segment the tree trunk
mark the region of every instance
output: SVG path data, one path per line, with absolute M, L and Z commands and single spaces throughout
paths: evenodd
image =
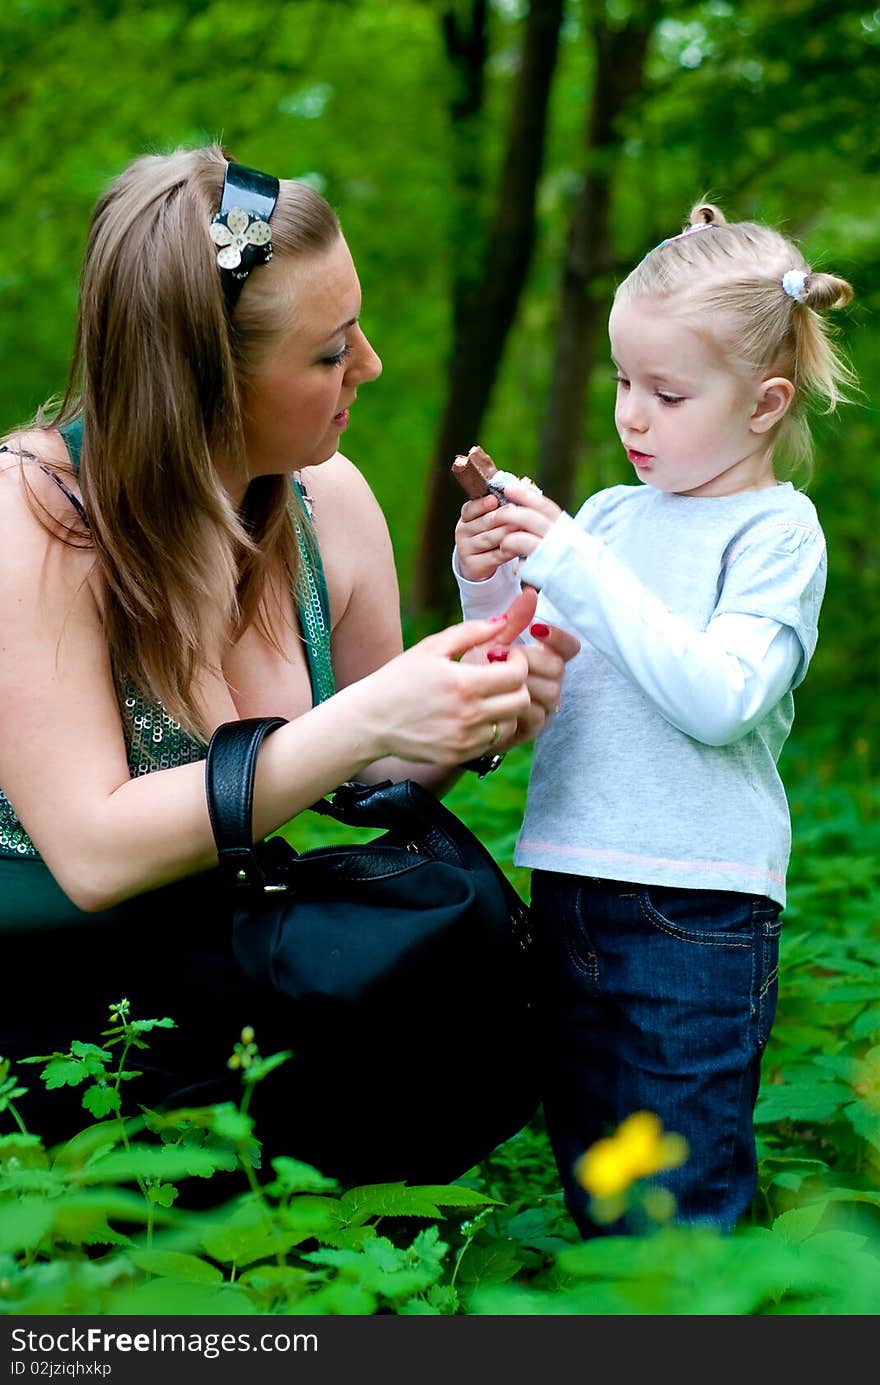
M 547 410 L 541 430 L 537 481 L 558 504 L 570 511 L 576 502 L 575 482 L 584 428 L 588 389 L 600 337 L 604 335 L 608 307 L 606 286 L 602 281 L 614 264 L 609 228 L 609 215 L 615 168 L 620 146 L 619 117 L 643 88 L 645 55 L 651 34 L 662 7 L 650 3 L 636 8 L 634 16 L 620 27 L 609 26 L 605 4 L 596 4 L 591 30 L 595 54 L 595 79 L 585 127 L 586 169 L 572 216 L 561 278 L 559 321 Z
M 453 297 L 453 337 L 448 373 L 449 386 L 429 473 L 428 494 L 411 593 L 411 611 L 430 624 L 452 615 L 457 606 L 450 571 L 450 547 L 462 496 L 448 472 L 454 456 L 476 442 L 530 263 L 535 235 L 535 199 L 543 158 L 548 102 L 557 55 L 564 0 L 533 0 L 524 26 L 521 62 L 513 97 L 496 207 L 488 235 L 482 234 L 475 160 L 474 104 L 451 104 L 451 118 L 457 134 L 458 224 L 461 234 Z M 448 18 L 444 26 L 448 54 L 459 70 L 475 57 L 474 45 L 450 44 L 457 27 Z M 469 88 L 473 97 L 477 90 L 472 72 Z

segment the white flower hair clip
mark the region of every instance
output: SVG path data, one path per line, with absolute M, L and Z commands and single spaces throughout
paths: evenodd
M 810 271 L 796 270 L 788 270 L 783 274 L 781 282 L 784 292 L 791 298 L 800 303 L 805 303 L 807 296 L 806 286 Z
M 260 247 L 263 252 L 260 262 L 265 263 L 272 258 L 271 232 L 268 220 L 259 214 L 250 212 L 240 207 L 233 207 L 228 212 L 215 214 L 209 229 L 210 237 L 218 247 L 217 260 L 219 267 L 245 279 L 248 268 L 241 269 L 243 254 L 247 246 Z

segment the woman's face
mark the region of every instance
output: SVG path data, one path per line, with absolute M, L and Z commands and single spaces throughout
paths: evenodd
M 322 463 L 338 450 L 340 436 L 347 426 L 359 384 L 373 380 L 381 373 L 381 362 L 358 324 L 361 302 L 360 285 L 347 244 L 341 235 L 329 249 L 289 264 L 283 289 L 292 306 L 290 327 L 247 380 L 242 391 L 242 408 L 249 477 L 290 472 Z

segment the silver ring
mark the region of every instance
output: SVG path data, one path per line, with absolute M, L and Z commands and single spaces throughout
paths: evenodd
M 500 731 L 497 721 L 492 726 L 492 730 L 490 739 L 488 743 L 488 748 L 490 749 L 500 740 Z

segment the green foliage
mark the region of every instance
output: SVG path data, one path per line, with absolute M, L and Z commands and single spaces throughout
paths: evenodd
M 874 213 L 878 18 L 850 3 L 665 3 L 650 46 L 647 89 L 626 117 L 613 198 L 614 265 L 591 288 L 608 300 L 619 272 L 682 222 L 691 202 L 708 193 L 732 216 L 758 216 L 788 226 L 816 264 L 851 278 L 858 294 L 841 327 L 863 389 L 840 421 L 818 420 L 818 470 L 810 486 L 829 539 L 829 575 L 819 648 L 797 700 L 796 733 L 782 755 L 795 839 L 782 943 L 780 1001 L 756 1112 L 761 1180 L 750 1223 L 729 1238 L 670 1226 L 641 1237 L 576 1245 L 540 1117 L 450 1188 L 340 1188 L 320 1171 L 283 1156 L 261 1171 L 259 1134 L 247 1110 L 254 1084 L 290 1054 L 259 1055 L 252 1035 L 235 1048 L 243 1087 L 240 1104 L 136 1114 L 137 1070 L 127 1064 L 171 1018 L 132 1019 L 125 1000 L 113 1006 L 107 1031 L 16 1069 L 0 1058 L 0 1295 L 3 1313 L 860 1314 L 880 1309 L 880 990 L 877 961 L 880 840 L 876 650 L 880 636 L 880 472 L 874 463 L 880 359 L 880 223 Z M 435 4 L 381 0 L 162 0 L 150 6 L 39 0 L 5 5 L 0 16 L 6 117 L 0 205 L 6 252 L 0 274 L 0 428 L 15 425 L 64 384 L 88 211 L 105 184 L 137 153 L 220 136 L 233 154 L 254 165 L 312 179 L 338 208 L 364 283 L 364 323 L 386 363 L 383 378 L 357 401 L 350 443 L 388 516 L 404 592 L 418 534 L 423 479 L 446 384 L 454 210 L 445 105 L 449 80 Z M 481 440 L 511 470 L 531 473 L 554 343 L 558 273 L 573 196 L 584 168 L 583 119 L 595 72 L 582 6 L 569 6 L 555 83 L 535 261 Z M 466 775 L 446 799 L 489 846 L 525 897 L 529 876 L 511 864 L 531 760 L 522 748 L 485 782 Z M 493 5 L 482 165 L 493 188 L 523 5 Z M 629 480 L 611 425 L 611 390 L 600 361 L 593 382 L 579 490 Z M 88 1124 L 51 1150 L 25 1126 L 18 1108 L 32 1074 L 50 1090 L 77 1089 Z M 339 837 L 338 825 L 304 815 L 284 831 L 302 849 Z M 218 1174 L 239 1179 L 239 1192 L 206 1213 L 204 1193 Z
M 397 1184 L 342 1189 L 309 1165 L 281 1155 L 271 1161 L 272 1175 L 259 1185 L 254 1173 L 259 1151 L 245 1107 L 254 1084 L 290 1055 L 260 1056 L 252 1029 L 246 1029 L 235 1056 L 245 1055 L 241 1103 L 130 1116 L 120 1114 L 87 1127 L 53 1150 L 23 1128 L 0 1139 L 0 1309 L 8 1313 L 183 1313 L 250 1314 L 264 1312 L 354 1313 L 438 1311 L 438 1303 L 453 1303 L 440 1284 L 448 1249 L 436 1222 L 450 1213 L 492 1206 L 491 1196 L 466 1185 L 409 1187 Z M 125 1068 L 124 1055 L 150 1031 L 171 1021 L 134 1020 L 125 1001 L 115 1006 L 110 1042 L 121 1044 L 123 1056 L 111 1075 L 109 1050 L 76 1040 L 68 1053 L 37 1057 L 47 1088 L 86 1085 L 83 1103 L 112 1078 L 115 1091 L 138 1074 Z M 243 1189 L 229 1201 L 206 1213 L 175 1205 L 179 1185 L 195 1178 L 209 1178 L 219 1170 L 239 1172 Z M 402 1245 L 377 1232 L 379 1222 L 434 1222 L 407 1234 Z M 27 1089 L 15 1085 L 6 1061 L 0 1078 L 7 1108 Z
M 259 1138 L 246 1107 L 255 1080 L 289 1055 L 261 1056 L 251 1030 L 235 1048 L 242 1081 L 240 1104 L 125 1115 L 122 1098 L 136 1097 L 136 1075 L 119 1056 L 137 1050 L 156 1022 L 133 1019 L 121 1002 L 101 1046 L 83 1041 L 35 1060 L 46 1086 L 119 1093 L 120 1105 L 51 1150 L 23 1126 L 16 1105 L 25 1088 L 7 1061 L 0 1061 L 0 1119 L 15 1128 L 0 1136 L 0 1311 L 10 1313 L 119 1314 L 335 1314 L 848 1315 L 880 1312 L 880 990 L 876 960 L 880 790 L 865 783 L 857 752 L 845 760 L 822 734 L 793 741 L 788 770 L 796 839 L 783 937 L 779 1012 L 765 1060 L 757 1112 L 759 1186 L 750 1221 L 730 1236 L 668 1224 L 639 1236 L 580 1242 L 563 1204 L 541 1115 L 454 1185 L 411 1187 L 401 1183 L 344 1188 L 294 1157 L 277 1156 L 259 1178 Z M 527 879 L 510 862 L 529 765 L 529 752 L 518 751 L 489 779 L 462 778 L 448 799 L 527 893 Z M 190 1186 L 221 1173 L 240 1177 L 240 1191 L 207 1210 L 191 1205 Z M 287 829 L 313 846 L 340 828 L 317 819 Z

